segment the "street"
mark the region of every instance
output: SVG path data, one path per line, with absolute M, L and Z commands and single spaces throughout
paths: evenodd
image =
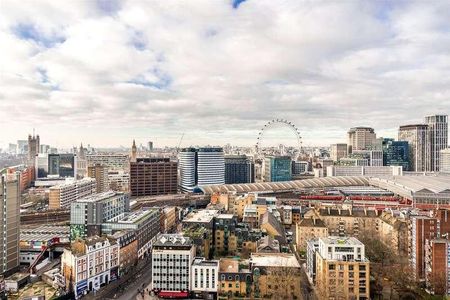
M 134 268 L 135 272 L 131 272 L 123 276 L 118 280 L 104 287 L 98 292 L 94 293 L 92 292 L 82 298 L 85 299 L 92 300 L 97 299 L 117 299 L 126 300 L 135 299 L 138 293 L 138 289 L 142 291 L 142 287 L 146 287 L 150 283 L 151 279 L 151 264 L 150 257 L 139 261 L 136 267 Z

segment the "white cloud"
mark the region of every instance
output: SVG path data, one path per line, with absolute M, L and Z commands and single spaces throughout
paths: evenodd
M 420 121 L 428 113 L 449 113 L 450 45 L 448 2 L 441 1 L 393 4 L 389 2 L 369 2 L 246 1 L 234 10 L 230 1 L 170 1 L 150 2 L 129 0 L 105 7 L 97 1 L 72 1 L 69 5 L 51 1 L 41 1 L 37 4 L 18 5 L 12 1 L 2 1 L 0 13 L 0 42 L 2 46 L 0 88 L 1 143 L 22 138 L 35 126 L 45 142 L 69 146 L 83 141 L 98 145 L 128 144 L 132 138 L 153 139 L 169 145 L 176 145 L 182 132 L 186 132 L 185 144 L 222 144 L 235 141 L 240 144 L 253 144 L 260 127 L 271 118 L 286 118 L 295 123 L 303 133 L 305 144 L 325 144 L 345 139 L 345 132 L 350 126 L 365 125 L 374 126 L 378 133 L 395 135 L 396 128 L 401 124 Z

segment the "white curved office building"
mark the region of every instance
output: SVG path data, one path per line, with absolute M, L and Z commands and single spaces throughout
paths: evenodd
M 222 148 L 187 148 L 182 150 L 179 154 L 180 178 L 180 187 L 182 191 L 192 191 L 199 185 L 220 185 L 225 184 L 225 167 L 224 154 Z

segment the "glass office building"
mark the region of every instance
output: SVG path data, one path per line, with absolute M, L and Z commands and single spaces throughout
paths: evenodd
M 410 170 L 409 157 L 409 145 L 407 141 L 395 141 L 392 139 L 385 138 L 383 141 L 383 166 L 402 166 L 403 170 L 406 171 Z
M 288 156 L 265 156 L 264 179 L 265 182 L 271 182 L 288 181 L 292 180 L 292 167 L 291 158 Z

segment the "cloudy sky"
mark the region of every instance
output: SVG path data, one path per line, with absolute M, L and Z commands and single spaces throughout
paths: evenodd
M 68 1 L 0 0 L 0 145 L 23 138 L 35 128 L 41 136 L 41 143 L 67 147 L 82 142 L 98 146 L 129 145 L 134 137 L 139 144 L 151 139 L 158 145 L 176 145 L 184 131 L 183 147 L 192 144 L 226 144 L 253 145 L 260 128 L 272 118 L 284 118 L 294 123 L 301 131 L 304 145 L 324 145 L 345 140 L 346 129 L 353 126 L 373 126 L 380 136 L 396 136 L 396 130 L 400 124 L 421 122 L 425 114 L 450 113 L 450 1 L 444 1 L 275 1 L 267 0 L 117 1 L 72 0 Z M 268 140 L 294 142 L 290 130 L 280 128 L 268 135 Z

